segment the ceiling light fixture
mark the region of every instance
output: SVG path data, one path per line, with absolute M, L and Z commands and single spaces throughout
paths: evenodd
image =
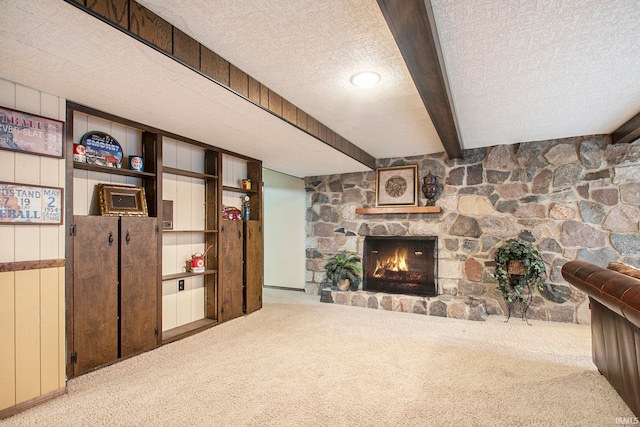
M 369 71 L 364 72 L 360 72 L 353 75 L 350 80 L 352 84 L 358 87 L 365 88 L 370 88 L 378 84 L 381 78 L 379 74 Z

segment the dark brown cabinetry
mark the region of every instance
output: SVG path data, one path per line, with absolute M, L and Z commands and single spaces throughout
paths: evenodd
M 223 321 L 238 317 L 245 313 L 249 314 L 262 308 L 263 264 L 263 249 L 262 224 L 258 221 L 223 221 L 222 236 L 221 294 L 222 298 L 221 309 L 221 317 Z
M 72 375 L 77 375 L 92 369 L 156 347 L 158 330 L 157 319 L 157 262 L 158 234 L 156 218 L 74 216 L 73 233 L 74 248 L 73 323 Z
M 220 315 L 221 321 L 226 321 L 243 315 L 243 266 L 244 262 L 243 249 L 244 236 L 243 235 L 243 221 L 223 220 L 221 231 L 222 244 L 221 259 L 221 298 Z
M 203 330 L 225 321 L 259 310 L 262 306 L 263 264 L 262 204 L 262 163 L 258 160 L 237 154 L 71 102 L 67 102 L 66 139 L 66 168 L 65 221 L 70 227 L 66 238 L 67 374 L 69 378 Z M 97 129 L 107 131 L 123 143 L 123 155 L 143 155 L 145 171 L 129 170 L 125 159 L 121 169 L 73 161 L 73 144 L 78 143 L 84 133 Z M 97 204 L 95 186 L 100 183 L 126 184 L 145 188 L 149 217 L 103 217 Z M 182 217 L 181 225 L 159 232 L 163 213 L 163 194 L 174 184 L 166 179 L 181 183 L 191 180 L 194 198 L 191 204 L 174 203 L 172 213 Z M 222 220 L 223 203 L 234 204 L 249 195 L 249 220 Z M 192 272 L 184 265 L 192 253 L 201 251 L 200 246 L 204 249 L 211 247 L 206 256 L 204 272 Z M 178 301 L 175 294 L 186 289 L 180 279 L 186 279 L 190 299 L 190 311 L 185 316 L 185 297 Z M 167 154 L 166 167 L 163 161 L 163 147 L 176 147 L 181 144 L 182 161 L 176 161 L 175 152 Z M 202 208 L 204 200 L 204 218 L 194 214 L 189 225 L 187 207 L 193 212 Z M 251 188 L 243 188 L 242 182 L 245 178 L 251 180 Z M 177 290 L 171 295 L 164 291 L 175 285 Z M 188 161 L 184 161 L 184 152 L 192 152 Z M 204 307 L 198 308 L 192 301 L 201 301 Z M 183 248 L 190 245 L 188 255 Z
M 259 221 L 246 221 L 244 224 L 244 257 L 246 260 L 244 266 L 245 313 L 249 314 L 262 308 L 262 293 L 264 269 L 263 252 L 263 242 L 262 223 Z

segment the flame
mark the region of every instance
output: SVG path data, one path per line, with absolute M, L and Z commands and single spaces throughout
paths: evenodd
M 408 271 L 407 258 L 407 248 L 396 248 L 394 257 L 390 257 L 385 260 L 376 260 L 376 266 L 373 275 L 374 277 L 378 278 L 382 277 L 384 271 L 392 271 L 396 272 L 401 271 Z

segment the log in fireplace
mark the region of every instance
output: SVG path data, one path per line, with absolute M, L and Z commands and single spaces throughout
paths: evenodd
M 437 236 L 367 236 L 364 242 L 363 265 L 363 289 L 366 291 L 433 296 L 437 295 Z

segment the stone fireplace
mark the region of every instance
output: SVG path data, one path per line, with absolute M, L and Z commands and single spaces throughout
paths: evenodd
M 372 171 L 304 178 L 307 195 L 306 288 L 309 293 L 320 293 L 323 301 L 356 306 L 465 319 L 483 320 L 488 315 L 506 315 L 507 308 L 495 278 L 495 252 L 512 236 L 533 244 L 541 253 L 548 272 L 547 285 L 540 291 L 536 291 L 527 315 L 529 319 L 584 323 L 590 323 L 589 301 L 585 294 L 571 287 L 561 276 L 561 268 L 567 261 L 577 259 L 603 266 L 616 261 L 640 267 L 640 235 L 638 231 L 640 216 L 640 140 L 629 144 L 612 144 L 610 136 L 596 135 L 466 150 L 462 159 L 448 159 L 445 153 L 377 160 L 377 167 L 418 165 L 418 176 L 423 177 L 429 173 L 440 178 L 441 192 L 435 205 L 441 208 L 441 213 L 385 212 L 362 214 L 357 209 L 376 207 L 376 172 Z M 395 237 L 438 236 L 437 273 L 437 297 L 405 293 L 359 291 L 342 292 L 326 289 L 326 275 L 323 267 L 332 255 L 345 251 L 365 256 L 364 246 L 367 236 Z M 420 196 L 418 205 L 425 206 L 425 199 Z
M 367 291 L 426 296 L 434 296 L 438 295 L 437 278 L 437 237 L 433 236 L 367 236 L 364 241 L 363 260 L 363 290 Z

